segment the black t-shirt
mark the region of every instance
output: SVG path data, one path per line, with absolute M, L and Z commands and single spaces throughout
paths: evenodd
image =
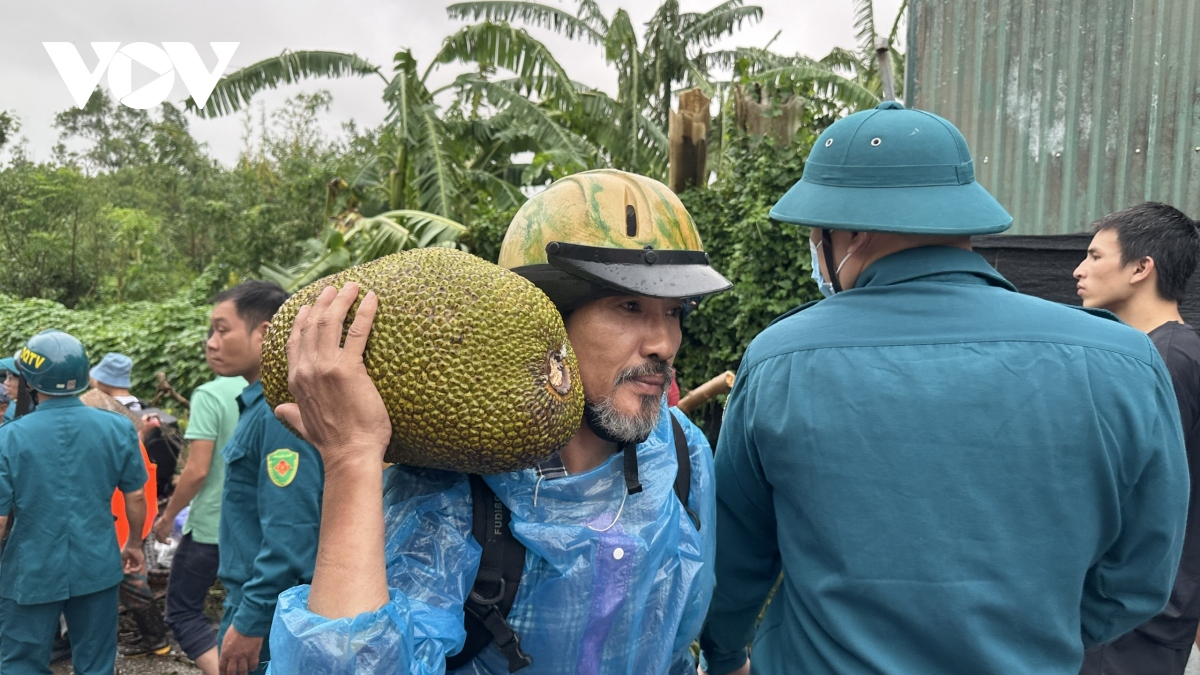
M 1183 554 L 1171 598 L 1163 612 L 1139 629 L 1161 643 L 1178 648 L 1189 648 L 1196 638 L 1197 626 L 1200 621 L 1200 337 L 1190 325 L 1170 321 L 1148 333 L 1163 359 L 1171 376 L 1180 411 L 1190 475 L 1190 500 Z

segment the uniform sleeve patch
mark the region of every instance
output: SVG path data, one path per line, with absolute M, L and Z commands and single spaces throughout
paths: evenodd
M 279 449 L 268 454 L 266 458 L 268 476 L 273 484 L 279 487 L 285 487 L 292 483 L 297 473 L 299 461 L 299 453 L 289 449 Z

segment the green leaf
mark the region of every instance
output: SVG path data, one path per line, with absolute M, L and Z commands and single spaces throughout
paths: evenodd
M 478 63 L 511 71 L 517 75 L 520 92 L 535 93 L 540 97 L 553 96 L 568 101 L 575 101 L 576 92 L 565 70 L 542 43 L 531 36 L 523 29 L 513 27 L 506 23 L 486 22 L 465 27 L 445 39 L 442 48 L 432 61 L 436 64 L 447 64 L 455 62 Z
M 486 0 L 474 2 L 457 3 L 446 7 L 449 18 L 503 22 L 519 21 L 531 26 L 549 29 L 569 39 L 580 37 L 594 44 L 603 44 L 603 26 L 595 19 L 600 16 L 598 8 L 594 4 L 587 6 L 586 12 L 581 6 L 581 12 L 587 19 L 577 17 L 554 7 L 533 2 L 515 2 L 500 0 Z
M 201 117 L 217 117 L 237 111 L 248 104 L 253 95 L 265 89 L 272 89 L 313 77 L 333 77 L 377 75 L 386 80 L 379 67 L 354 54 L 325 51 L 285 51 L 278 56 L 266 59 L 223 76 L 216 85 L 204 109 L 198 109 L 190 96 L 185 103 L 186 108 Z

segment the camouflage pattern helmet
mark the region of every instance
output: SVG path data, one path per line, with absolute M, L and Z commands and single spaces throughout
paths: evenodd
M 647 177 L 616 170 L 606 169 L 578 173 L 557 181 L 527 201 L 518 212 L 507 230 L 499 256 L 499 264 L 529 279 L 551 298 L 560 311 L 567 312 L 595 298 L 611 295 L 642 295 L 661 298 L 693 299 L 726 290 L 732 284 L 712 268 L 693 221 L 676 195 L 661 183 Z

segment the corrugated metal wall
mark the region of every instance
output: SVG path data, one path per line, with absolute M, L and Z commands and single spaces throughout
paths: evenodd
M 1200 0 L 909 0 L 907 105 L 936 112 L 954 122 L 964 134 L 974 155 L 977 178 L 1015 217 L 1012 234 L 1036 235 L 1080 232 L 1101 215 L 1147 200 L 1168 202 L 1200 219 Z

